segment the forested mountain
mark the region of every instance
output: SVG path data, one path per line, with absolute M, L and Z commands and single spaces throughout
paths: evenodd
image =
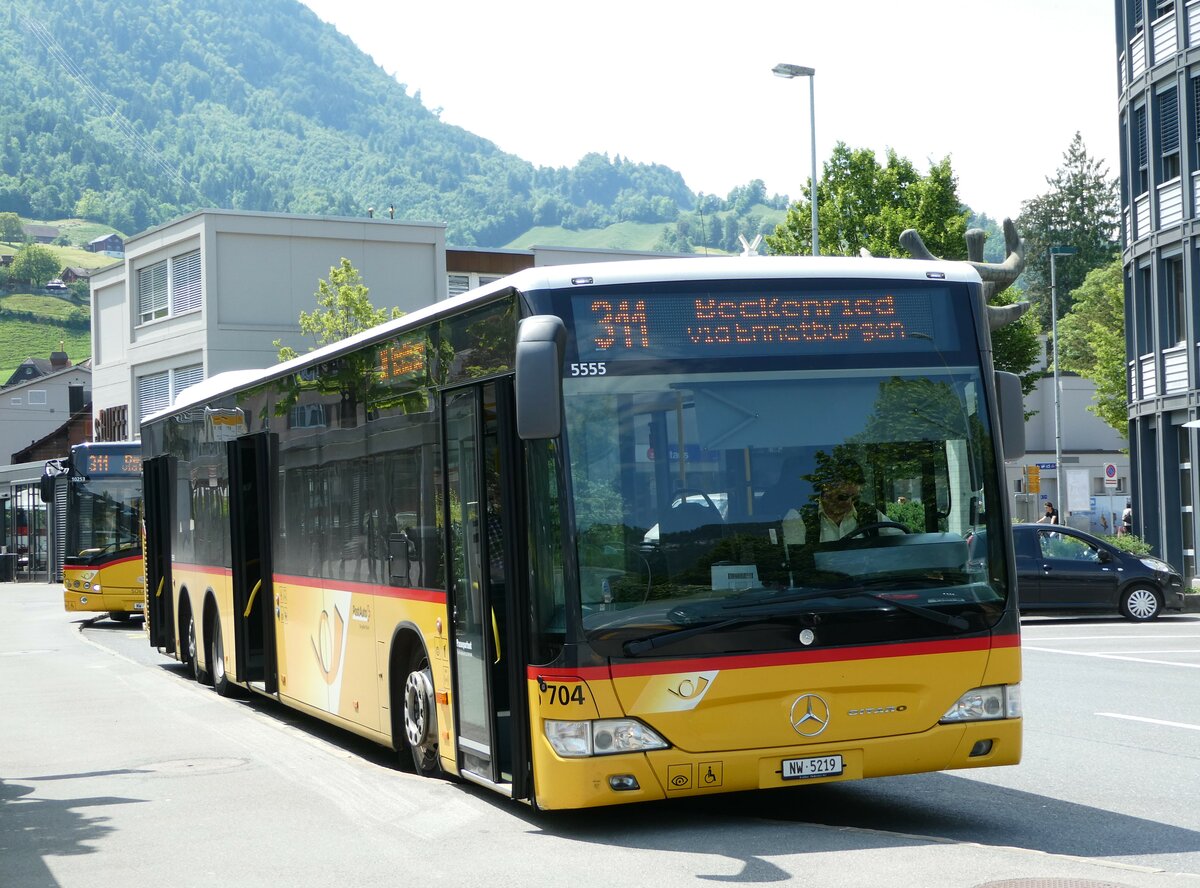
M 40 219 L 82 217 L 132 234 L 192 210 L 207 207 L 314 214 L 361 215 L 372 205 L 380 215 L 393 203 L 397 219 L 446 221 L 450 244 L 500 247 L 537 225 L 595 229 L 616 222 L 682 222 L 663 246 L 686 249 L 696 242 L 736 249 L 736 233 L 758 233 L 735 221 L 689 241 L 687 213 L 748 213 L 743 192 L 701 208 L 678 171 L 592 154 L 571 168 L 539 168 L 460 128 L 445 124 L 350 41 L 296 0 L 7 0 L 0 15 L 0 210 Z M 761 181 L 746 188 L 761 193 Z M 782 209 L 782 197 L 767 202 Z

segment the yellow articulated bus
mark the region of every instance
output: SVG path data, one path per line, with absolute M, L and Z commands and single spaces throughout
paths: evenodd
M 1017 763 L 1021 753 L 1019 625 L 1002 462 L 1023 450 L 1022 401 L 1017 377 L 993 371 L 989 321 L 978 274 L 969 264 L 910 260 L 744 257 L 608 263 L 528 270 L 261 372 L 213 377 L 144 422 L 149 640 L 226 695 L 237 688 L 263 694 L 390 747 L 421 775 L 450 774 L 546 810 Z M 970 536 L 986 529 L 986 551 L 967 553 Z
M 60 485 L 64 488 L 64 541 L 63 577 L 65 609 L 71 612 L 107 613 L 111 619 L 123 622 L 142 612 L 144 601 L 144 571 L 139 524 L 142 488 L 141 446 L 135 442 L 83 443 L 72 446 L 68 460 L 49 460 L 43 475 L 43 498 L 47 500 Z

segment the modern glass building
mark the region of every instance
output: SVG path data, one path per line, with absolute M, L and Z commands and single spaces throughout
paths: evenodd
M 1122 253 L 1125 278 L 1131 480 L 1134 529 L 1189 578 L 1196 577 L 1197 523 L 1194 516 L 1198 479 L 1191 466 L 1198 447 L 1197 429 L 1185 425 L 1200 416 L 1200 144 L 1200 0 L 1115 0 L 1121 151 Z

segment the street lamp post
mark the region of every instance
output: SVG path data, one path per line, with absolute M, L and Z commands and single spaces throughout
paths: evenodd
M 1055 260 L 1058 256 L 1067 256 L 1077 253 L 1077 248 L 1066 246 L 1050 246 L 1049 251 L 1051 270 L 1051 318 L 1052 322 L 1051 343 L 1054 360 L 1054 402 L 1055 442 L 1056 495 L 1059 500 L 1059 510 L 1065 508 L 1063 497 L 1063 481 L 1064 475 L 1062 466 L 1059 355 L 1057 340 L 1057 296 Z
M 810 87 L 810 122 L 812 175 L 811 184 L 811 221 L 812 255 L 819 256 L 818 232 L 817 188 L 818 184 L 815 130 L 815 68 L 784 63 L 780 63 L 771 70 L 777 76 L 789 79 L 800 77 L 808 77 Z

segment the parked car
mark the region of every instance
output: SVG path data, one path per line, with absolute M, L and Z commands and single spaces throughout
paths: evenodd
M 45 288 L 46 292 L 58 293 L 65 292 L 70 288 L 60 279 L 52 279 L 46 283 Z
M 1132 621 L 1154 620 L 1165 609 L 1181 610 L 1183 606 L 1183 582 L 1180 573 L 1165 561 L 1151 556 L 1139 556 L 1119 549 L 1099 537 L 1067 526 L 1040 524 L 1016 524 L 1012 529 L 1015 548 L 1019 607 L 1021 612 L 1115 611 Z M 986 532 L 979 532 L 970 541 L 972 557 L 982 557 L 986 550 Z

